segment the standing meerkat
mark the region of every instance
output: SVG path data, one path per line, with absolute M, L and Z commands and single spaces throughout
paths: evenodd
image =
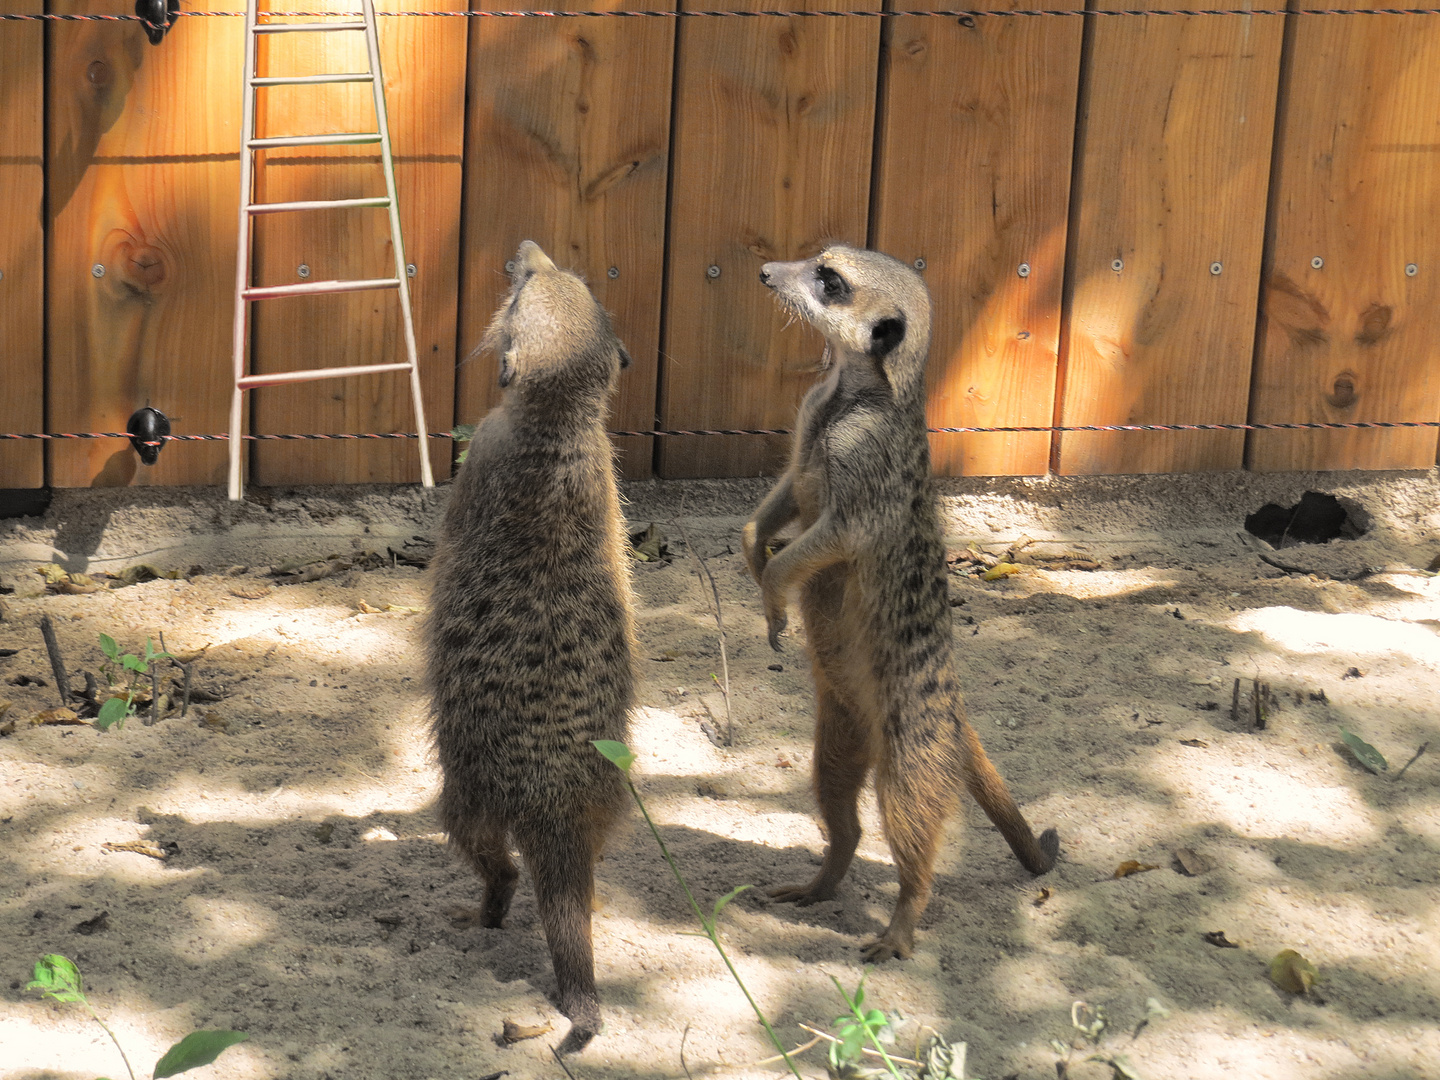
M 819 874 L 808 884 L 775 889 L 772 897 L 805 905 L 833 897 L 852 860 L 861 834 L 856 802 L 872 768 L 887 840 L 898 869 L 901 893 L 885 933 L 862 948 L 867 962 L 912 955 L 915 927 L 928 902 L 937 848 L 962 781 L 1000 831 L 1024 867 L 1038 876 L 1054 866 L 1059 836 L 1053 828 L 1036 838 L 966 719 L 954 665 L 944 543 L 930 469 L 925 417 L 925 371 L 930 335 L 931 301 L 924 282 L 909 266 L 883 254 L 833 244 L 812 260 L 765 264 L 759 276 L 781 303 L 825 336 L 824 378 L 808 392 L 800 408 L 791 464 L 743 530 L 743 549 L 749 568 L 761 586 L 771 646 L 779 650 L 789 594 L 798 589 L 816 690 L 814 785 L 829 843 Z M 771 557 L 766 543 L 797 518 L 801 534 Z
M 628 802 L 621 773 L 593 748 L 592 739 L 625 741 L 633 692 L 633 604 L 612 452 L 603 426 L 607 399 L 628 357 L 606 314 L 577 275 L 559 270 L 537 245 L 526 240 L 515 257 L 511 290 L 481 342 L 500 356 L 504 400 L 477 426 L 445 515 L 434 561 L 433 593 L 425 630 L 435 743 L 444 779 L 437 806 L 444 828 L 484 880 L 483 925 L 501 927 L 519 876 L 508 845 L 512 837 L 529 870 L 556 977 L 561 1010 L 573 1023 L 561 1050 L 580 1050 L 601 1027 L 591 940 L 592 870 L 606 835 Z

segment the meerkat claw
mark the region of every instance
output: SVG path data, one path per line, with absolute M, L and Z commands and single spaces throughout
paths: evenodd
M 771 648 L 777 652 L 782 652 L 783 648 L 779 639 L 781 633 L 785 630 L 788 623 L 788 617 L 781 614 L 778 618 L 772 617 L 769 621 L 769 629 L 768 638 Z

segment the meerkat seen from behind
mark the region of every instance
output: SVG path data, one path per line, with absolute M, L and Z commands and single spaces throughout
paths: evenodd
M 833 897 L 852 860 L 860 837 L 857 798 L 873 769 L 882 821 L 900 878 L 899 899 L 887 930 L 863 949 L 867 961 L 912 955 L 915 927 L 928 902 L 935 859 L 946 819 L 956 810 L 961 783 L 976 798 L 1026 869 L 1037 875 L 1050 870 L 1058 854 L 1058 834 L 1048 829 L 1037 840 L 967 721 L 955 670 L 943 535 L 931 479 L 925 419 L 925 370 L 930 338 L 931 297 L 917 272 L 889 256 L 836 244 L 810 260 L 765 264 L 760 275 L 779 303 L 813 325 L 826 338 L 825 373 L 800 406 L 791 464 L 743 530 L 744 557 L 761 587 L 772 647 L 778 648 L 790 594 L 798 591 L 817 694 L 813 782 L 829 842 L 821 869 L 809 884 L 777 889 L 770 895 L 804 905 Z M 797 519 L 801 533 L 771 557 L 766 544 Z
M 519 874 L 509 851 L 512 838 L 530 872 L 559 990 L 560 1007 L 573 1023 L 561 1050 L 580 1050 L 601 1027 L 591 940 L 592 869 L 608 831 L 629 800 L 620 773 L 591 746 L 592 739 L 625 740 L 633 690 L 633 607 L 612 453 L 603 425 L 608 395 L 628 358 L 606 315 L 579 277 L 557 269 L 539 247 L 527 240 L 515 257 L 511 290 L 481 344 L 499 355 L 504 400 L 480 422 L 454 484 L 434 559 L 433 594 L 425 629 L 434 738 L 444 779 L 437 807 L 445 829 L 484 880 L 483 925 L 499 928 L 509 908 Z

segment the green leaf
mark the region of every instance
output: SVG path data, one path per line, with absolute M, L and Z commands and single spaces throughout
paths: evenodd
M 25 989 L 39 989 L 46 996 L 62 1002 L 84 1002 L 83 981 L 77 966 L 65 956 L 57 954 L 47 954 L 37 961 L 33 971 L 33 980 Z
M 113 638 L 106 634 L 102 633 L 99 636 L 99 640 L 102 651 L 109 659 L 114 660 L 118 658 L 118 647 Z
M 170 1048 L 156 1064 L 153 1075 L 155 1080 L 160 1080 L 212 1063 L 227 1048 L 249 1038 L 247 1033 L 232 1031 L 215 1030 L 192 1032 Z
M 885 1015 L 882 1011 L 875 1009 L 871 1009 L 864 1015 L 863 1022 L 866 1025 L 872 1030 L 877 1030 L 885 1026 L 887 1022 Z
M 1343 742 L 1366 769 L 1375 774 L 1388 770 L 1388 763 L 1384 757 L 1378 750 L 1355 735 L 1342 727 L 1341 736 Z
M 716 900 L 712 913 L 712 919 L 717 921 L 721 912 L 725 906 L 741 893 L 753 887 L 748 884 L 739 886 L 733 889 L 728 894 Z
M 451 435 L 454 441 L 459 442 L 467 442 L 472 440 L 477 425 L 473 424 L 457 424 L 452 428 Z
M 137 672 L 146 672 L 147 666 L 139 657 L 134 654 L 125 654 L 121 659 L 122 666 L 129 670 Z
M 123 697 L 111 697 L 102 705 L 95 721 L 95 726 L 102 731 L 108 730 L 110 726 L 123 720 L 129 713 L 129 701 Z
M 152 640 L 147 637 L 146 642 L 145 661 L 152 662 L 157 660 L 170 659 L 170 654 L 164 651 L 156 651 L 153 647 Z
M 633 754 L 624 743 L 611 740 L 595 740 L 591 743 L 603 756 L 627 775 L 635 759 Z

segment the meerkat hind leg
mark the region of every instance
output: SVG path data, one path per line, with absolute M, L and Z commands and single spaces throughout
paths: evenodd
M 869 736 L 855 716 L 836 696 L 817 667 L 816 673 L 816 725 L 812 771 L 815 791 L 828 842 L 821 869 L 809 884 L 774 888 L 768 895 L 782 902 L 794 902 L 802 906 L 833 898 L 853 859 L 861 834 L 857 802 L 871 768 L 872 755 Z
M 508 849 L 507 830 L 503 822 L 489 821 L 467 822 L 450 830 L 451 843 L 458 847 L 480 876 L 484 885 L 481 924 L 487 928 L 500 928 L 509 910 L 518 881 L 519 871 Z

